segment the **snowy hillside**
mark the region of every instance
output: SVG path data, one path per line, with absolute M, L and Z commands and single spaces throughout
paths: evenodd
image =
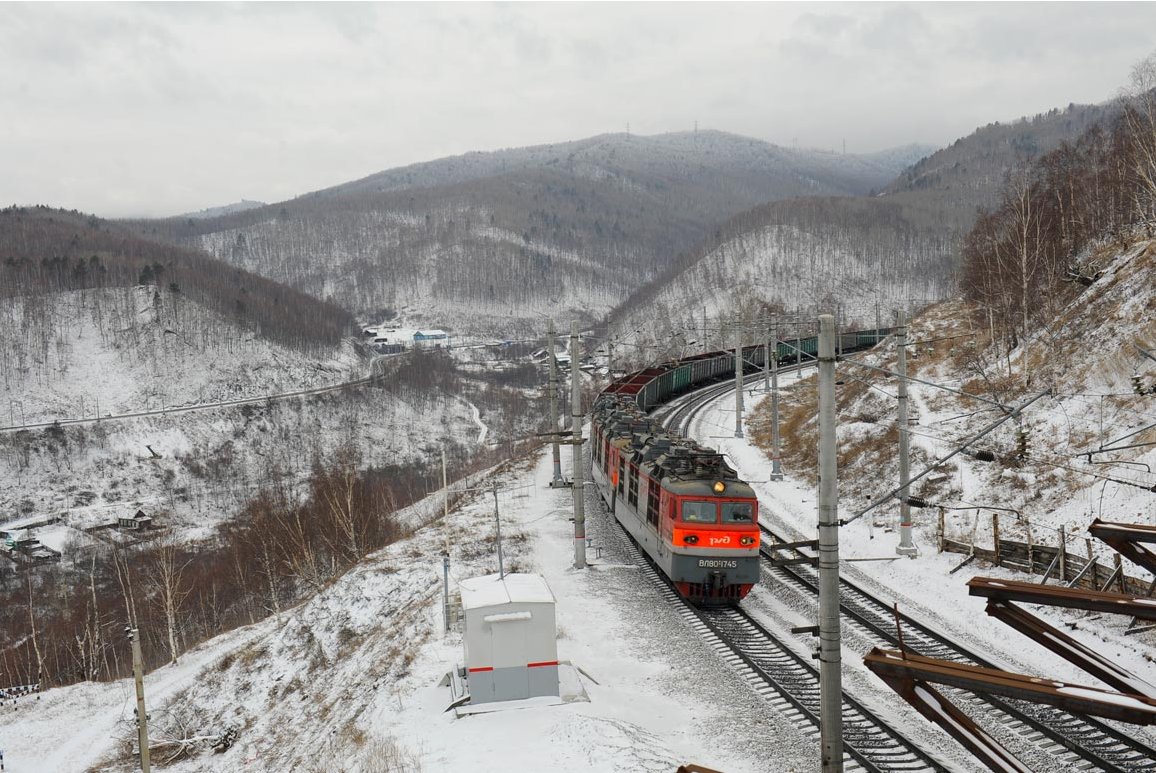
M 699 342 L 690 351 L 703 350 L 704 313 L 707 321 L 705 351 L 732 346 L 734 340 L 722 332 L 722 323 L 731 324 L 737 319 L 766 324 L 768 307 L 794 314 L 795 310 L 832 309 L 842 303 L 848 326 L 869 328 L 875 325 L 876 303 L 883 310 L 898 304 L 915 305 L 940 296 L 946 289 L 936 277 L 913 270 L 914 266 L 931 261 L 926 250 L 935 246 L 934 241 L 880 225 L 868 240 L 864 231 L 835 225 L 807 228 L 773 221 L 741 232 L 719 244 L 679 274 L 636 295 L 614 314 L 613 329 L 627 335 L 628 344 L 640 350 L 632 355 L 639 364 L 679 354 L 686 339 Z M 748 343 L 755 335 L 747 330 Z
M 993 524 L 989 515 L 978 519 L 975 507 L 1005 508 L 1000 525 L 1004 538 L 1026 540 L 1030 529 L 1035 540 L 1054 545 L 1061 530 L 1072 551 L 1089 551 L 1110 564 L 1112 550 L 1094 541 L 1084 546 L 1085 528 L 1094 518 L 1152 523 L 1156 518 L 1154 463 L 1152 395 L 1136 396 L 1130 378 L 1136 373 L 1144 386 L 1156 383 L 1156 365 L 1138 352 L 1156 340 L 1156 242 L 1143 239 L 1123 249 L 1105 247 L 1088 260 L 1105 273 L 1089 287 L 1081 289 L 1045 328 L 1009 354 L 991 344 L 983 317 L 959 302 L 941 304 L 920 315 L 910 328 L 909 373 L 918 378 L 978 396 L 978 401 L 919 383 L 911 383 L 913 473 L 945 454 L 1003 415 L 991 401 L 1013 408 L 1043 394 L 1025 412 L 1021 422 L 1006 422 L 976 446 L 996 454 L 995 463 L 959 455 L 913 486 L 913 493 L 948 508 L 945 522 L 951 538 L 991 545 Z M 848 382 L 840 390 L 841 485 L 849 510 L 865 505 L 897 482 L 894 381 L 849 364 L 839 367 Z M 813 475 L 816 431 L 812 383 L 804 382 L 785 401 L 784 423 L 788 464 L 804 475 Z M 917 511 L 917 534 L 925 547 L 935 541 L 934 509 Z M 888 529 L 893 528 L 898 507 L 889 502 L 864 519 Z M 892 370 L 896 364 L 893 341 L 864 359 Z M 769 440 L 768 409 L 766 405 L 753 419 L 764 448 Z M 1017 460 L 1020 430 L 1026 438 L 1027 457 Z M 1100 454 L 1098 449 L 1132 444 L 1142 446 Z M 1129 574 L 1146 574 L 1132 566 Z
M 127 288 L 106 288 L 0 299 L 0 356 L 6 365 L 0 380 L 0 405 L 4 406 L 2 425 L 19 426 L 71 418 L 103 416 L 271 394 L 339 383 L 365 375 L 365 368 L 348 344 L 333 348 L 327 356 L 313 357 L 266 340 L 220 314 L 180 296 L 149 285 Z
M 348 342 L 323 360 L 271 343 L 188 301 L 140 287 L 59 293 L 35 298 L 0 300 L 0 343 L 9 363 L 0 382 L 3 429 L 0 440 L 0 525 L 21 518 L 63 517 L 64 532 L 46 542 L 58 549 L 65 540 L 91 541 L 82 531 L 143 507 L 150 513 L 164 511 L 164 527 L 202 536 L 231 515 L 262 485 L 277 479 L 292 487 L 306 479 L 314 463 L 340 446 L 355 443 L 366 465 L 382 467 L 428 456 L 429 433 L 476 449 L 489 431 L 467 398 L 417 386 L 396 374 L 379 385 L 281 398 L 281 394 L 323 389 L 367 377 L 370 363 L 359 358 Z M 89 418 L 87 423 L 22 429 L 26 425 Z
M 785 719 L 768 712 L 686 627 L 659 606 L 657 593 L 618 557 L 593 558 L 590 572 L 572 573 L 572 528 L 567 518 L 570 492 L 549 490 L 549 453 L 498 476 L 506 571 L 542 571 L 558 599 L 558 657 L 577 666 L 583 700 L 557 706 L 455 718 L 439 679 L 462 660 L 461 633 L 443 634 L 441 626 L 441 553 L 445 527 L 430 517 L 439 510 L 436 496 L 423 507 L 425 525 L 410 538 L 378 553 L 297 608 L 210 641 L 146 677 L 154 740 L 218 736 L 230 727 L 237 733 L 233 746 L 220 754 L 192 745 L 190 757 L 167 768 L 174 771 L 258 770 L 441 771 L 668 771 L 689 761 L 737 773 L 765 770 L 759 747 L 768 735 L 776 738 L 776 770 L 801 772 L 813 768 L 813 744 Z M 120 682 L 53 689 L 37 699 L 21 699 L 0 734 L 10 773 L 43 770 L 79 771 L 99 764 L 124 772 L 133 767 L 123 742 L 131 733 L 131 685 Z M 494 504 L 489 494 L 477 494 L 449 520 L 453 581 L 495 571 Z M 604 516 L 591 516 L 596 544 L 614 544 Z
M 210 251 L 214 256 L 373 318 L 388 310 L 403 313 L 407 324 L 444 326 L 453 318 L 459 334 L 468 329 L 491 335 L 527 327 L 546 309 L 594 321 L 695 246 L 725 219 L 764 202 L 808 195 L 864 195 L 880 188 L 928 149 L 912 146 L 869 156 L 789 149 L 719 131 L 655 136 L 605 135 L 574 142 L 459 156 L 392 170 L 266 207 L 213 219 L 140 221 L 127 224 L 139 233 Z
M 348 211 L 332 216 L 341 222 L 325 245 L 324 260 L 307 259 L 291 266 L 286 263 L 285 244 L 301 244 L 316 227 L 306 219 L 273 219 L 245 227 L 201 235 L 199 246 L 214 255 L 261 274 L 312 289 L 318 296 L 340 299 L 352 308 L 367 310 L 389 309 L 405 324 L 416 327 L 447 327 L 459 335 L 482 334 L 510 336 L 540 325 L 540 317 L 551 313 L 588 319 L 599 318 L 624 299 L 627 288 L 620 275 L 607 271 L 588 254 L 492 225 L 496 217 L 485 208 L 456 207 L 420 218 L 407 211 Z

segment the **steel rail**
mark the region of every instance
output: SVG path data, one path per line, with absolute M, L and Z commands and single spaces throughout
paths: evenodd
M 772 706 L 787 709 L 787 715 L 818 729 L 819 688 L 818 670 L 742 609 L 737 607 L 715 608 L 697 607 L 679 595 L 673 585 L 624 530 L 617 529 L 624 550 L 682 616 L 716 649 L 726 651 L 725 660 L 743 675 Z M 844 692 L 842 710 L 846 755 L 869 773 L 893 773 L 923 771 L 946 772 L 950 769 L 925 752 L 903 734 Z
M 1073 714 L 1057 708 L 1015 699 L 979 695 L 975 697 L 1013 721 L 1032 728 L 1069 751 L 1101 769 L 1108 771 L 1156 771 L 1156 750 L 1096 719 Z M 908 615 L 899 613 L 903 634 L 901 643 L 894 627 L 895 610 L 844 576 L 841 580 L 840 604 L 844 615 L 874 636 L 893 646 L 903 646 L 918 654 L 966 664 L 994 668 L 998 666 Z M 818 592 L 813 570 L 804 565 L 770 566 L 768 555 L 774 551 L 767 549 L 765 566 L 781 580 L 785 579 L 802 586 L 814 596 Z M 772 530 L 762 525 L 764 531 L 780 539 Z M 804 557 L 805 551 L 797 550 Z

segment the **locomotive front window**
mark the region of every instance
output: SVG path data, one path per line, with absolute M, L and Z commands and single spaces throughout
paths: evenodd
M 699 523 L 715 523 L 717 520 L 717 505 L 713 502 L 691 501 L 686 501 L 682 503 L 682 519 L 684 522 Z
M 753 507 L 751 503 L 747 502 L 725 502 L 721 504 L 722 520 L 725 523 L 750 523 L 753 519 Z

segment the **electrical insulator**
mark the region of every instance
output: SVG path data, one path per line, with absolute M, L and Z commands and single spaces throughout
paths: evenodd
M 908 496 L 906 502 L 910 507 L 917 508 L 925 508 L 931 505 L 924 499 L 920 497 Z
M 1133 391 L 1138 395 L 1144 395 L 1146 391 L 1143 385 L 1141 378 L 1138 374 L 1133 374 L 1131 377 Z
M 978 461 L 987 462 L 993 462 L 997 459 L 995 455 L 992 451 L 985 450 L 965 450 L 962 452 Z
M 1017 430 L 1016 447 L 1016 456 L 1021 459 L 1027 458 L 1030 450 L 1029 437 L 1028 433 L 1022 429 Z

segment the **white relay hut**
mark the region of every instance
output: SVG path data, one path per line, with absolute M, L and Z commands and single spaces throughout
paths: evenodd
M 465 626 L 464 636 L 466 669 L 471 704 L 522 699 L 543 696 L 560 696 L 555 616 L 555 599 L 544 579 L 538 574 L 497 574 L 463 580 L 460 584 Z

